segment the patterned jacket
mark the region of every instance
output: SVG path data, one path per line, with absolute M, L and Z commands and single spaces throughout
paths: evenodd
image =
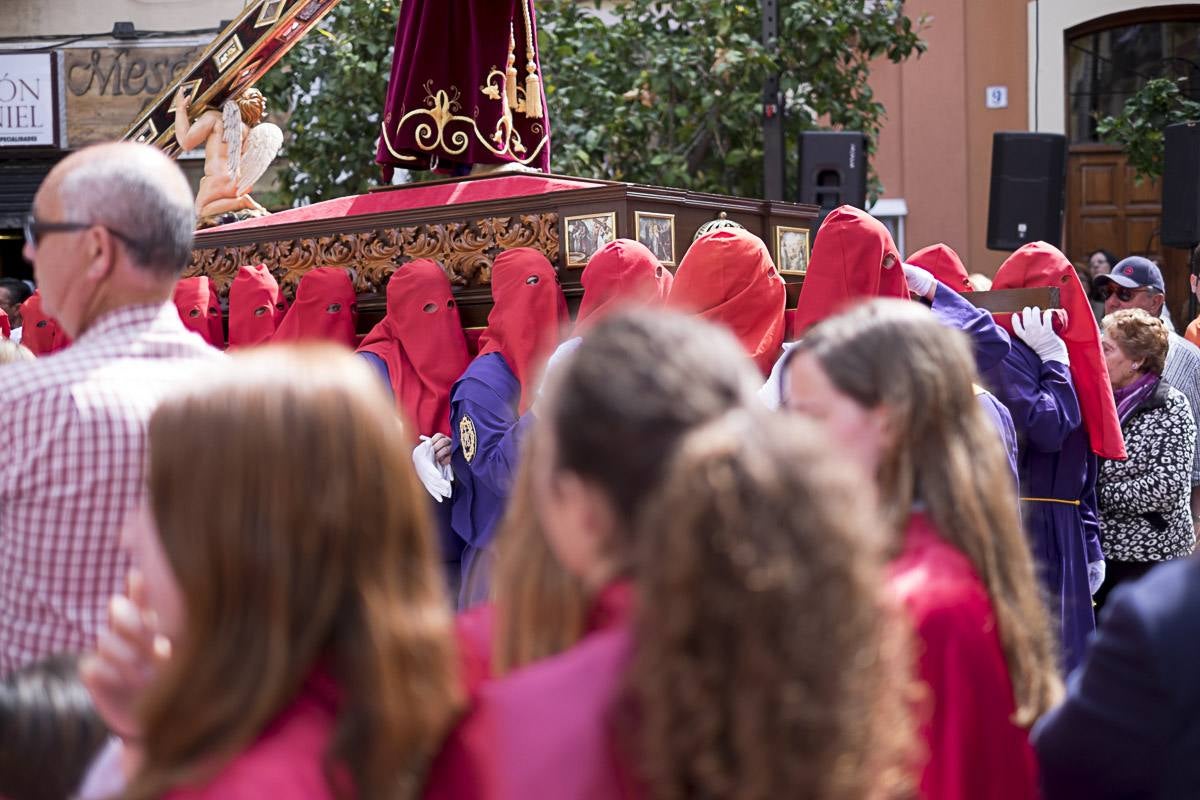
M 1153 394 L 1139 405 L 1122 426 L 1128 457 L 1125 461 L 1102 459 L 1096 488 L 1101 519 L 1101 541 L 1105 557 L 1123 561 L 1158 561 L 1190 555 L 1195 543 L 1190 507 L 1191 474 L 1197 431 L 1188 403 L 1183 394 L 1163 380 Z

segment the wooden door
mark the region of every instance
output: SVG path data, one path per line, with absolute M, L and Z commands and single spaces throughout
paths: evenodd
M 1068 160 L 1068 172 L 1065 252 L 1078 267 L 1085 267 L 1088 254 L 1098 249 L 1108 250 L 1119 259 L 1132 255 L 1140 255 L 1156 261 L 1162 269 L 1167 288 L 1168 304 L 1177 327 L 1181 332 L 1191 318 L 1187 251 L 1162 246 L 1159 234 L 1161 219 L 1161 189 L 1158 181 L 1137 181 L 1124 153 L 1116 148 L 1097 145 L 1076 145 L 1071 148 Z

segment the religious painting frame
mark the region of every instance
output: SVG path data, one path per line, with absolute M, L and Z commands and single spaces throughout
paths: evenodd
M 617 238 L 617 212 L 607 211 L 563 217 L 563 240 L 567 268 L 582 268 L 601 247 Z
M 777 225 L 775 229 L 775 256 L 777 269 L 782 275 L 806 275 L 810 252 L 810 230 L 805 228 Z
M 634 211 L 635 222 L 634 227 L 636 240 L 648 248 L 663 266 L 675 266 L 677 262 L 675 254 L 675 214 L 665 213 Z

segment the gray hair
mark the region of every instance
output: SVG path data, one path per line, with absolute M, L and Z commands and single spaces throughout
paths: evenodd
M 99 225 L 111 230 L 125 246 L 132 262 L 144 269 L 165 277 L 175 278 L 191 260 L 196 214 L 191 189 L 179 167 L 159 151 L 147 145 L 119 144 L 99 146 L 91 158 L 82 159 L 63 175 L 58 191 L 67 221 Z

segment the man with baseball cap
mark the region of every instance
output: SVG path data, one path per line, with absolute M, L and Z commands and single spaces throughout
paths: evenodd
M 1159 267 L 1148 259 L 1138 256 L 1130 256 L 1117 263 L 1109 274 L 1097 276 L 1095 286 L 1105 296 L 1105 315 L 1127 308 L 1139 308 L 1158 318 L 1162 317 L 1165 301 L 1165 283 Z M 1168 323 L 1169 349 L 1162 377 L 1187 397 L 1194 418 L 1200 426 L 1200 348 L 1174 332 Z M 1200 447 L 1197 447 L 1193 466 L 1191 503 L 1194 524 L 1200 522 Z

